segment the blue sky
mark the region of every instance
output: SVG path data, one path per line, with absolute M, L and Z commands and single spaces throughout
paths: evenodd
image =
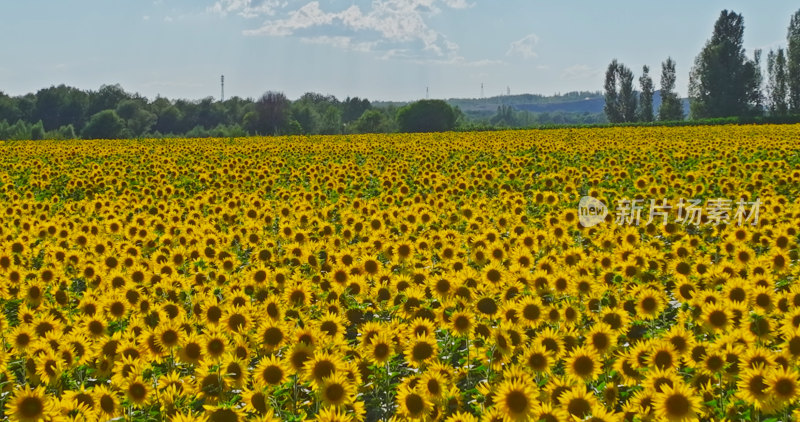
M 504 93 L 551 93 L 602 89 L 604 68 L 615 57 L 639 74 L 646 63 L 658 84 L 661 62 L 669 55 L 677 61 L 678 89 L 685 96 L 691 63 L 711 33 L 713 24 L 723 8 L 745 15 L 745 47 L 750 55 L 755 48 L 769 49 L 785 45 L 786 26 L 799 4 L 789 1 L 655 1 L 409 0 L 135 0 L 5 1 L 0 3 L 0 91 L 16 96 L 61 83 L 93 90 L 104 84 L 119 83 L 126 89 L 146 96 L 196 99 L 220 96 L 219 75 L 226 75 L 225 96 L 257 97 L 266 90 L 280 90 L 293 99 L 308 91 L 381 100 L 412 100 L 424 97 L 427 86 L 432 98 L 479 97 L 481 82 L 486 96 Z

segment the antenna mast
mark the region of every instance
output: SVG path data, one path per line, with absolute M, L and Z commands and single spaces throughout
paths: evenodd
M 221 101 L 224 101 L 224 75 L 221 75 Z

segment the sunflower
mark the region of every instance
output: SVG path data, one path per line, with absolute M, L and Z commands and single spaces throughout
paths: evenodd
M 126 398 L 132 405 L 142 407 L 149 402 L 150 398 L 151 388 L 149 384 L 143 381 L 143 380 L 139 375 L 126 381 L 122 389 Z
M 505 380 L 499 384 L 493 398 L 494 403 L 499 407 L 503 416 L 508 420 L 527 420 L 532 414 L 535 409 L 537 404 L 535 387 L 529 383 L 514 379 L 515 380 Z
M 707 328 L 714 332 L 719 332 L 725 330 L 732 322 L 733 317 L 730 312 L 727 305 L 726 306 L 721 303 L 715 303 L 713 304 L 707 304 L 703 306 L 702 319 L 703 322 Z
M 343 316 L 329 312 L 325 312 L 316 322 L 316 327 L 318 332 L 322 333 L 326 341 L 331 342 L 335 342 L 339 341 L 343 338 L 345 329 L 346 320 Z
M 177 412 L 168 420 L 171 422 L 208 422 L 209 420 L 208 416 L 204 414 L 200 414 L 194 415 L 190 410 L 189 413 L 185 413 Z
M 447 377 L 442 377 L 434 371 L 428 371 L 420 377 L 419 383 L 421 391 L 425 392 L 432 401 L 439 402 L 447 391 Z
M 472 312 L 464 311 L 455 311 L 450 317 L 449 324 L 453 332 L 461 336 L 469 336 L 474 325 L 474 315 Z
M 616 346 L 617 337 L 613 329 L 605 323 L 597 323 L 586 335 L 586 342 L 593 350 L 599 354 L 603 355 L 611 351 Z
M 545 402 L 539 404 L 532 414 L 531 420 L 550 422 L 556 422 L 569 421 L 570 417 L 569 413 L 559 407 L 557 407 Z
M 197 396 L 204 399 L 206 404 L 213 404 L 218 402 L 223 396 L 224 391 L 227 387 L 226 378 L 212 366 L 201 366 L 196 372 L 193 379 L 194 385 L 193 390 Z
M 556 359 L 560 358 L 565 352 L 564 341 L 557 331 L 550 327 L 547 327 L 537 334 L 535 338 L 535 343 L 542 345 L 546 350 L 552 353 Z
M 632 296 L 636 301 L 636 314 L 639 319 L 646 320 L 651 320 L 657 318 L 663 309 L 664 305 L 664 301 L 663 296 L 660 292 L 650 288 L 642 287 L 632 294 Z
M 298 342 L 293 345 L 287 356 L 287 360 L 295 374 L 305 370 L 309 361 L 314 357 L 314 349 L 310 346 L 303 342 Z
M 316 385 L 320 385 L 324 379 L 331 376 L 344 367 L 344 363 L 340 357 L 323 351 L 317 351 L 305 364 L 304 375 L 305 379 L 312 382 Z
M 208 422 L 237 422 L 245 420 L 245 416 L 240 409 L 227 405 L 204 405 L 205 414 L 208 418 Z
M 248 371 L 247 365 L 243 360 L 231 355 L 227 355 L 220 363 L 220 371 L 229 383 L 236 388 L 240 388 L 244 385 Z
M 202 336 L 204 346 L 203 349 L 208 356 L 213 359 L 219 359 L 228 351 L 229 345 L 229 339 L 219 330 L 212 328 L 204 333 Z
M 404 349 L 406 360 L 411 366 L 416 367 L 424 366 L 429 360 L 435 359 L 438 355 L 438 344 L 434 336 L 422 336 L 416 335 L 406 340 L 406 344 Z
M 283 360 L 272 354 L 271 356 L 264 358 L 256 367 L 253 373 L 254 381 L 254 385 L 267 385 L 276 386 L 281 384 L 287 380 L 288 376 L 288 368 Z
M 757 366 L 745 368 L 740 374 L 737 384 L 737 396 L 756 409 L 764 411 L 770 411 L 774 405 L 774 398 L 770 392 L 767 382 L 768 372 L 762 364 Z
M 44 387 L 38 387 L 32 390 L 28 385 L 16 390 L 11 398 L 6 405 L 6 414 L 10 421 L 31 422 L 50 419 L 57 415 L 54 404 L 45 392 Z
M 194 333 L 183 337 L 178 356 L 182 362 L 190 364 L 197 364 L 203 361 L 204 356 L 203 351 L 203 341 L 201 337 Z
M 267 415 L 271 413 L 269 401 L 269 395 L 259 389 L 245 389 L 242 394 L 242 400 L 246 407 L 245 406 L 246 411 L 256 413 L 260 415 Z
M 549 351 L 540 343 L 531 345 L 523 352 L 521 362 L 524 367 L 536 374 L 546 374 L 551 371 L 551 367 L 556 361 L 554 358 L 554 353 Z
M 650 347 L 650 356 L 649 360 L 652 367 L 662 370 L 668 370 L 676 367 L 680 364 L 679 359 L 672 344 L 668 341 L 662 340 L 653 341 Z
M 239 333 L 247 332 L 252 324 L 250 315 L 251 313 L 249 307 L 238 307 L 226 306 L 225 313 L 221 321 L 224 328 L 232 332 Z
M 674 369 L 661 369 L 657 368 L 647 373 L 646 380 L 641 384 L 644 387 L 655 392 L 662 392 L 664 387 L 672 387 L 681 382 L 681 378 L 679 374 L 678 375 Z
M 565 360 L 565 373 L 574 379 L 580 381 L 593 381 L 602 371 L 603 362 L 596 352 L 582 345 L 581 347 L 575 348 Z
M 282 323 L 275 321 L 268 320 L 259 328 L 258 333 L 260 340 L 259 345 L 263 346 L 266 353 L 271 353 L 280 348 L 288 337 L 288 331 Z
M 70 390 L 65 392 L 64 400 L 70 403 L 69 408 L 79 411 L 82 415 L 90 414 L 95 415 L 98 411 L 98 405 L 95 398 L 92 394 L 92 390 L 87 390 L 82 386 L 76 390 Z
M 347 413 L 345 409 L 338 407 L 334 406 L 320 409 L 315 421 L 320 422 L 353 422 L 353 416 Z
M 356 394 L 356 386 L 351 383 L 343 373 L 335 373 L 330 376 L 323 379 L 322 383 L 318 387 L 318 391 L 321 399 L 324 404 L 330 406 L 343 406 L 354 401 Z
M 664 386 L 661 392 L 655 393 L 653 401 L 655 414 L 661 420 L 673 422 L 683 422 L 698 421 L 701 410 L 702 403 L 700 397 L 687 385 L 680 384 L 673 387 L 668 386 Z
M 392 337 L 387 331 L 381 331 L 370 339 L 368 344 L 365 346 L 367 359 L 377 364 L 381 365 L 387 362 L 393 356 L 394 346 L 394 342 L 392 341 Z
M 800 397 L 800 383 L 797 371 L 793 369 L 789 369 L 778 366 L 769 371 L 767 378 L 766 383 L 769 388 L 769 392 L 775 400 L 781 403 L 788 404 L 796 400 Z
M 29 346 L 34 342 L 34 334 L 30 327 L 26 325 L 19 325 L 10 333 L 11 351 L 15 354 L 24 355 Z
M 398 389 L 396 398 L 397 404 L 397 413 L 408 420 L 425 420 L 431 412 L 433 405 L 424 393 L 419 392 L 418 390 L 407 385 L 403 385 Z
M 592 393 L 588 391 L 585 385 L 578 385 L 580 386 L 575 386 L 561 394 L 559 400 L 562 410 L 568 413 L 574 418 L 582 419 L 591 414 L 593 408 L 594 408 L 598 405 L 598 401 Z
M 156 341 L 159 347 L 165 350 L 171 350 L 179 345 L 184 334 L 172 321 L 168 323 L 159 325 L 156 330 Z
M 447 417 L 443 422 L 478 422 L 478 418 L 473 415 L 465 412 L 460 411 L 456 411 L 456 412 Z
M 36 373 L 41 381 L 47 384 L 53 384 L 59 381 L 64 370 L 64 366 L 61 360 L 52 350 L 49 350 L 35 357 Z

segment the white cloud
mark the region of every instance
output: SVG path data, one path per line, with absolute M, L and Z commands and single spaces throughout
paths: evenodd
M 457 9 L 461 9 L 468 8 L 474 6 L 474 3 L 469 3 L 465 0 L 443 0 L 444 3 L 449 7 Z
M 246 18 L 252 18 L 265 15 L 273 16 L 278 8 L 284 7 L 288 4 L 286 1 L 272 0 L 218 0 L 213 6 L 209 7 L 210 11 L 224 16 L 230 13 L 234 13 Z
M 288 6 L 288 1 L 270 0 L 218 0 L 209 10 L 224 16 L 232 12 L 247 17 L 260 16 L 268 18 L 259 28 L 242 31 L 247 36 L 297 36 L 302 40 L 327 44 L 346 49 L 370 50 L 377 45 L 381 45 L 384 58 L 406 56 L 410 58 L 431 57 L 442 59 L 453 59 L 458 57 L 459 46 L 428 25 L 428 19 L 448 9 L 463 9 L 473 6 L 466 0 L 373 0 L 369 6 L 361 7 L 355 4 L 338 11 L 324 10 L 319 1 L 311 1 L 298 8 Z
M 562 71 L 561 78 L 571 80 L 592 78 L 603 73 L 603 68 L 593 68 L 584 64 L 579 65 L 574 65 L 566 68 Z
M 519 56 L 526 59 L 530 59 L 538 57 L 535 48 L 539 42 L 539 38 L 536 34 L 532 33 L 520 39 L 511 43 L 506 55 L 511 56 Z
M 150 20 L 150 16 L 149 15 L 145 15 L 141 18 L 145 21 L 149 21 Z
M 318 36 L 316 37 L 304 37 L 300 39 L 303 42 L 311 44 L 316 44 L 329 45 L 337 48 L 361 52 L 367 52 L 372 51 L 374 47 L 379 43 L 377 42 L 354 42 L 352 37 L 344 36 Z
M 295 11 L 289 12 L 289 18 L 272 21 L 258 29 L 245 31 L 245 35 L 263 35 L 284 36 L 293 34 L 297 30 L 305 29 L 317 26 L 330 25 L 335 19 L 339 18 L 338 14 L 327 13 L 322 11 L 319 6 L 319 2 L 313 1 Z

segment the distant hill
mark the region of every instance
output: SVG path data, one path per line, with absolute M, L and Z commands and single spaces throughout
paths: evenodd
M 549 96 L 534 94 L 526 94 L 465 99 L 450 98 L 446 100 L 451 106 L 457 106 L 468 116 L 475 119 L 488 118 L 496 114 L 498 107 L 502 105 L 510 106 L 519 111 L 525 111 L 533 113 L 559 113 L 596 114 L 603 113 L 604 103 L 604 95 L 600 92 L 577 91 Z M 408 102 L 373 102 L 374 106 L 380 107 L 391 106 L 403 106 Z M 661 102 L 660 91 L 655 91 L 653 105 L 656 114 Z M 689 100 L 685 97 L 682 101 L 685 115 L 689 113 Z

